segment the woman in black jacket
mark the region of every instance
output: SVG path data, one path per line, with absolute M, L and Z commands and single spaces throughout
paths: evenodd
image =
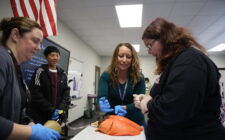
M 191 35 L 188 31 L 181 27 L 178 27 L 174 24 L 162 18 L 156 18 L 145 30 L 142 37 L 144 43 L 148 49 L 148 53 L 156 57 L 157 68 L 156 68 L 155 73 L 160 75 L 160 77 L 155 83 L 150 93 L 150 96 L 143 95 L 139 96 L 135 96 L 135 105 L 143 111 L 141 112 L 148 112 L 148 118 L 149 116 L 147 131 L 147 137 L 151 140 L 225 140 L 225 130 L 219 119 L 221 101 L 219 83 L 218 83 L 220 75 L 216 66 L 205 54 L 205 50 Z

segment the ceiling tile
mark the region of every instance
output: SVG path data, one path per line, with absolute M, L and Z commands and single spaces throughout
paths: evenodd
M 193 3 L 189 2 L 176 2 L 174 5 L 173 9 L 170 14 L 170 16 L 189 16 L 196 15 L 204 4 L 204 2 L 191 2 Z
M 143 18 L 151 17 L 153 16 L 160 17 L 158 16 L 162 17 L 166 17 L 170 15 L 169 14 L 173 7 L 173 3 L 171 3 L 165 2 L 167 3 L 156 4 L 152 3 L 154 4 L 145 4 L 143 7 Z
M 221 15 L 225 14 L 225 1 L 223 0 L 219 0 L 219 1 L 217 0 L 213 0 L 215 1 L 210 1 L 206 2 L 206 3 L 199 12 L 199 15 L 210 15 L 208 16 L 213 15 L 211 16 L 216 15 Z
M 167 19 L 173 22 L 179 26 L 183 26 L 191 30 L 194 34 L 197 39 L 207 48 L 209 48 L 216 44 L 225 40 L 225 26 L 225 7 L 224 9 L 225 1 L 223 0 L 58 0 L 57 5 L 58 18 L 67 26 L 82 40 L 87 44 L 101 56 L 111 56 L 117 44 L 121 42 L 140 43 L 141 45 L 140 51 L 139 55 L 148 55 L 144 45 L 141 39 L 142 34 L 145 29 L 154 19 L 158 17 L 162 17 Z M 142 28 L 120 28 L 119 25 L 115 9 L 115 4 L 138 4 L 143 2 Z
M 171 22 L 175 23 L 177 26 L 187 27 L 187 26 L 191 21 L 194 17 L 194 15 L 190 15 L 188 16 L 172 16 L 168 18 Z

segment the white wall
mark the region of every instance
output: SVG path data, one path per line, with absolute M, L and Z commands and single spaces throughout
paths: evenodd
M 154 71 L 156 67 L 155 58 L 155 57 L 148 55 L 150 56 L 141 56 L 140 59 L 141 66 L 142 72 L 144 75 L 144 76 L 149 78 L 151 84 L 153 84 L 156 78 L 157 76 L 158 78 L 158 76 L 154 74 Z
M 0 3 L 0 19 L 2 19 L 4 17 L 9 17 L 13 16 L 12 11 L 10 4 L 10 0 L 1 0 Z
M 106 56 L 108 57 L 105 56 L 103 57 L 101 57 L 101 73 L 106 70 L 108 66 L 111 62 L 111 58 L 113 57 L 110 57 Z
M 209 57 L 214 61 L 218 68 L 225 68 L 225 56 L 223 55 L 221 55 L 217 56 L 213 55 Z M 225 70 L 220 70 L 221 76 L 222 74 L 222 80 L 224 84 L 225 82 Z
M 213 62 L 217 65 L 218 68 L 225 68 L 225 55 L 221 55 L 215 56 L 217 55 L 213 55 L 209 56 Z
M 87 94 L 95 93 L 94 92 L 94 83 L 93 85 L 95 78 L 95 65 L 100 66 L 100 58 L 96 52 L 94 51 L 82 41 L 66 26 L 58 19 L 58 33 L 56 37 L 49 37 L 49 39 L 60 45 L 70 51 L 70 56 L 82 61 L 84 61 L 83 70 L 84 79 L 83 80 L 83 86 L 82 95 L 85 99 L 84 101 L 85 103 L 87 98 Z M 4 17 L 9 17 L 13 16 L 9 0 L 1 0 L 0 5 L 0 20 Z

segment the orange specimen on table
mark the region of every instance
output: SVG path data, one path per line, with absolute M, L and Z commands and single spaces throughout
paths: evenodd
M 115 115 L 111 115 L 109 116 L 101 122 L 100 123 L 98 127 L 97 131 L 99 131 L 106 134 L 116 136 L 132 136 L 139 135 L 143 129 L 141 126 L 130 120 L 124 117 Z

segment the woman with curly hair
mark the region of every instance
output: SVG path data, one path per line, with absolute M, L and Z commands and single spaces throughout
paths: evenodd
M 147 138 L 150 140 L 225 140 L 225 131 L 219 119 L 221 102 L 219 81 L 220 75 L 216 66 L 205 53 L 205 50 L 186 29 L 177 26 L 173 23 L 161 18 L 156 18 L 145 30 L 142 37 L 145 45 L 148 49 L 148 53 L 156 57 L 157 67 L 155 73 L 160 75 L 160 77 L 153 86 L 149 96 L 135 96 L 135 106 L 144 112 L 148 111 L 148 118 L 149 116 L 147 131 Z
M 110 114 L 114 114 L 127 117 L 129 119 L 141 125 L 145 125 L 144 117 L 140 110 L 136 108 L 133 102 L 133 94 L 145 94 L 145 82 L 144 77 L 140 69 L 139 59 L 137 53 L 130 43 L 120 43 L 116 48 L 113 55 L 111 63 L 109 66 L 107 71 L 103 72 L 100 78 L 99 85 L 98 97 L 99 101 L 99 108 L 100 112 L 102 112 Z

